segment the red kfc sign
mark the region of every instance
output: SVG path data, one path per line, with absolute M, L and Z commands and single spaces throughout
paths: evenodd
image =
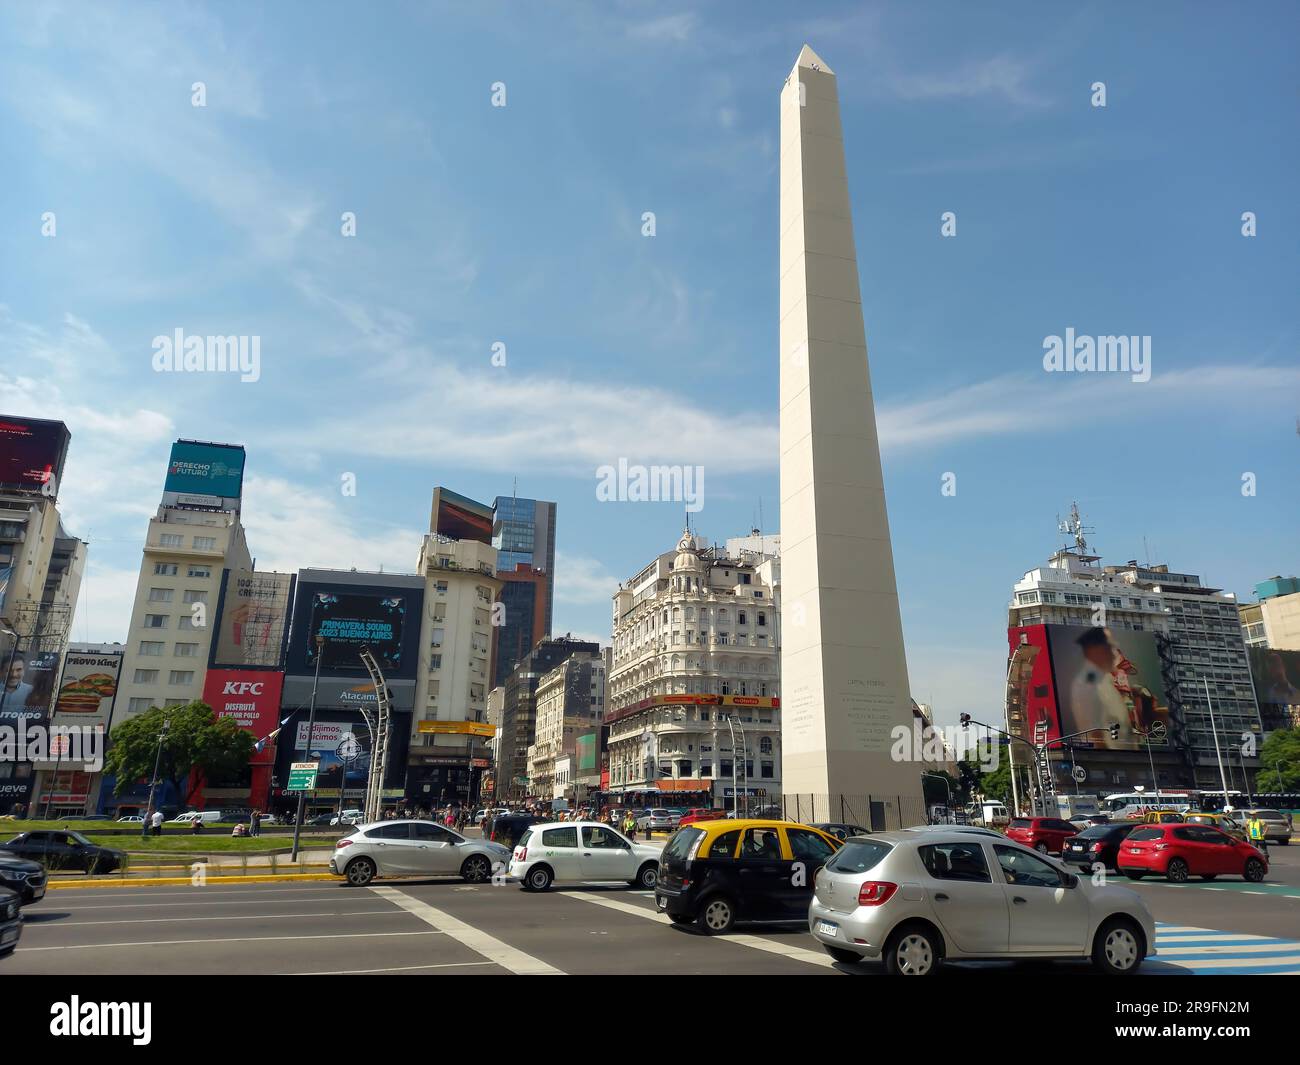
M 260 739 L 274 730 L 278 722 L 284 673 L 272 671 L 209 669 L 205 678 L 203 699 L 214 711 L 218 718 L 233 717 L 239 726 L 252 732 Z

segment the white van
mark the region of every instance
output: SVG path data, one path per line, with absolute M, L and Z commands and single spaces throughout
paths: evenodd
M 189 811 L 173 818 L 165 823 L 172 824 L 183 824 L 192 825 L 196 820 L 205 825 L 219 823 L 223 818 L 223 811 Z

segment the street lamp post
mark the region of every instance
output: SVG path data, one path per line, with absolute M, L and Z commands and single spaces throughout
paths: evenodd
M 952 802 L 952 793 L 951 784 L 946 774 L 933 772 L 923 771 L 921 776 L 935 778 L 942 780 L 945 784 L 947 795 L 947 808 L 948 814 L 945 818 L 945 823 L 951 823 L 948 818 L 952 816 L 953 807 Z
M 309 759 L 311 755 L 314 727 L 314 719 L 321 664 L 325 639 L 323 635 L 317 634 L 315 641 L 317 650 L 315 671 L 309 713 L 309 720 L 306 741 L 306 752 Z M 301 830 L 304 814 L 306 791 L 299 792 L 291 855 L 291 862 L 298 861 Z
M 154 811 L 155 794 L 158 781 L 158 776 L 160 769 L 161 753 L 169 727 L 169 718 L 164 716 L 162 726 L 159 733 L 154 769 L 151 778 L 149 796 L 144 822 L 142 826 L 142 839 L 148 838 L 149 823 Z

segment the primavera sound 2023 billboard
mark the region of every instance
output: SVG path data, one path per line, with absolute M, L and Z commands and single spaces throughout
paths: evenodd
M 307 665 L 314 668 L 318 635 L 325 640 L 321 664 L 326 669 L 364 669 L 360 656 L 361 649 L 368 647 L 383 670 L 400 670 L 402 665 L 402 640 L 406 611 L 406 598 L 396 595 L 378 595 L 338 591 L 319 591 L 313 594 L 306 652 Z
M 1021 695 L 1026 714 L 1027 739 L 1033 740 L 1035 726 L 1046 723 L 1046 740 L 1086 732 L 1069 742 L 1074 746 L 1101 749 L 1135 750 L 1141 748 L 1143 736 L 1155 725 L 1162 725 L 1171 740 L 1174 734 L 1155 636 L 1151 632 L 1069 625 L 1035 625 L 1008 629 L 1009 641 L 1013 654 L 1024 635 L 1026 643 L 1020 655 L 1032 659 Z M 1108 729 L 1118 725 L 1118 737 L 1112 741 Z
M 243 446 L 178 439 L 172 446 L 164 487 L 164 501 L 172 504 L 228 508 L 237 507 L 241 496 L 245 462 L 245 452 Z

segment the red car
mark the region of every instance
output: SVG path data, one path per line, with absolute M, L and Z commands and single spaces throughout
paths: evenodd
M 1265 854 L 1250 844 L 1236 839 L 1216 828 L 1194 824 L 1142 826 L 1134 830 L 1119 847 L 1117 868 L 1128 878 L 1138 880 L 1147 875 L 1162 875 L 1172 882 L 1182 883 L 1194 875 L 1209 881 L 1220 875 L 1238 875 L 1251 882 L 1262 881 L 1268 871 L 1268 860 Z
M 679 823 L 679 827 L 702 821 L 718 820 L 726 817 L 726 810 L 713 810 L 705 808 L 692 808 L 683 815 Z
M 1069 822 L 1058 818 L 1037 817 L 1033 818 L 1013 818 L 1004 834 L 1014 841 L 1043 853 L 1061 854 L 1066 841 L 1078 834 L 1079 830 Z

